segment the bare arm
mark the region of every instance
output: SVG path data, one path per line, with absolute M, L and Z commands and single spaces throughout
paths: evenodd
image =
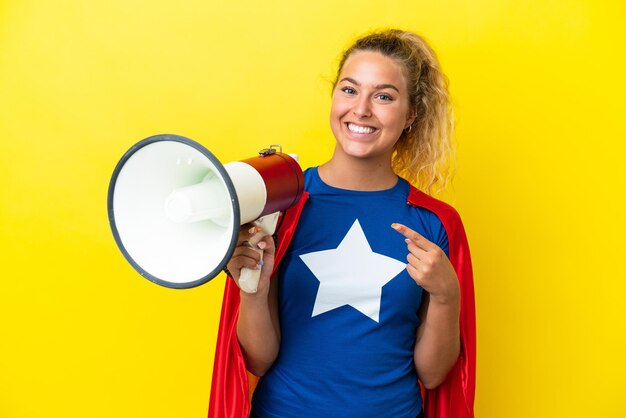
M 393 224 L 394 228 L 406 237 L 409 252 L 407 270 L 412 278 L 428 293 L 425 297 L 420 312 L 422 323 L 418 329 L 414 351 L 414 362 L 420 379 L 426 388 L 431 389 L 442 383 L 458 358 L 460 351 L 460 335 L 459 326 L 460 304 L 460 293 L 458 279 L 454 270 L 449 260 L 443 251 L 435 244 L 429 241 L 418 233 L 403 225 Z
M 240 290 L 240 310 L 237 325 L 237 334 L 247 368 L 252 373 L 257 376 L 263 376 L 271 366 L 277 357 L 280 343 L 280 332 L 278 312 L 278 288 L 277 281 L 269 279 L 273 268 L 275 248 L 271 237 L 266 237 L 257 245 L 264 250 L 262 267 L 259 267 L 260 255 L 247 245 L 247 241 L 256 231 L 248 225 L 240 233 L 238 245 L 228 267 L 236 282 L 239 278 L 241 267 L 262 268 L 257 293 L 247 293 Z
M 425 296 L 421 313 L 422 323 L 418 329 L 414 351 L 414 362 L 420 379 L 426 388 L 431 389 L 442 383 L 459 356 L 460 348 L 459 319 L 459 305 L 454 303 L 441 304 L 432 300 L 429 294 Z

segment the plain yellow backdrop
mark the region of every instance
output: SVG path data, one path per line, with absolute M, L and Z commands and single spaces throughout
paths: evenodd
M 625 189 L 623 103 L 626 92 L 624 56 L 626 9 L 622 1 L 562 0 L 334 1 L 150 1 L 7 0 L 0 2 L 0 258 L 0 416 L 4 418 L 65 417 L 130 417 L 199 418 L 206 415 L 216 334 L 224 276 L 193 290 L 178 291 L 158 287 L 137 275 L 118 252 L 108 225 L 105 194 L 117 160 L 134 142 L 157 133 L 179 133 L 201 142 L 225 162 L 253 156 L 257 150 L 275 142 L 300 155 L 303 167 L 319 164 L 330 156 L 334 143 L 328 124 L 330 84 L 340 52 L 356 36 L 371 29 L 393 26 L 421 32 L 432 42 L 449 77 L 456 108 L 459 170 L 453 187 L 443 197 L 458 209 L 466 224 L 475 266 L 478 327 L 478 362 L 476 414 L 479 418 L 626 416 L 623 378 L 626 373 L 624 239 L 626 230 L 622 206 Z

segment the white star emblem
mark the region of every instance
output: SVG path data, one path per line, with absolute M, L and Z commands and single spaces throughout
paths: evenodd
M 395 259 L 372 251 L 360 224 L 357 219 L 336 249 L 318 251 L 301 255 L 302 260 L 320 282 L 313 310 L 312 317 L 345 305 L 349 305 L 378 323 L 379 321 L 382 287 L 406 268 L 406 264 Z

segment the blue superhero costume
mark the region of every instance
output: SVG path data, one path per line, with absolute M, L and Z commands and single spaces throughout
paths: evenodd
M 457 213 L 448 205 L 422 193 L 402 180 L 391 190 L 376 192 L 355 192 L 331 188 L 320 181 L 315 170 L 308 170 L 305 194 L 300 203 L 286 212 L 280 229 L 276 258 L 281 267 L 280 281 L 281 329 L 283 335 L 279 357 L 257 389 L 253 403 L 261 415 L 280 416 L 282 410 L 293 416 L 416 416 L 422 403 L 412 360 L 412 348 L 419 319 L 417 313 L 421 299 L 421 290 L 404 270 L 407 251 L 402 237 L 390 228 L 390 222 L 402 222 L 447 250 L 460 282 L 461 292 L 461 355 L 445 381 L 437 388 L 425 391 L 424 406 L 427 418 L 472 418 L 475 381 L 475 324 L 473 287 L 470 258 L 464 231 Z M 216 352 L 209 417 L 246 418 L 250 408 L 248 389 L 254 390 L 255 378 L 247 374 L 236 336 L 239 291 L 232 280 L 227 280 Z M 351 275 L 359 277 L 359 282 L 337 279 Z M 326 408 L 313 412 L 312 407 Z
M 448 242 L 445 230 L 437 217 L 425 209 L 416 210 L 406 204 L 410 188 L 409 184 L 401 178 L 392 189 L 367 192 L 338 189 L 327 185 L 320 180 L 316 167 L 305 171 L 305 189 L 309 194 L 309 201 L 302 213 L 298 228 L 282 261 L 279 276 L 279 309 L 281 321 L 281 345 L 278 357 L 270 370 L 259 382 L 252 403 L 255 413 L 261 417 L 305 416 L 310 417 L 415 417 L 421 409 L 420 390 L 413 360 L 413 351 L 419 319 L 418 314 L 423 291 L 406 272 L 407 247 L 403 237 L 389 226 L 394 222 L 400 222 L 415 230 L 447 251 Z

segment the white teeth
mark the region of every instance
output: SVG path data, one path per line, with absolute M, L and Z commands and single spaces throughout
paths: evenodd
M 369 127 L 364 127 L 360 126 L 350 123 L 348 123 L 348 128 L 351 132 L 356 133 L 363 134 L 367 134 L 371 133 L 375 131 L 375 128 Z

